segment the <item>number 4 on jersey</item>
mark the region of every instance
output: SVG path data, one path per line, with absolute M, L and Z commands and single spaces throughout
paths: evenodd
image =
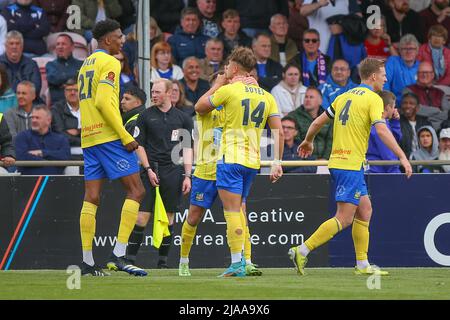
M 340 120 L 344 127 L 349 119 L 349 111 L 352 101 L 350 100 L 349 99 L 346 103 L 339 116 L 339 120 Z

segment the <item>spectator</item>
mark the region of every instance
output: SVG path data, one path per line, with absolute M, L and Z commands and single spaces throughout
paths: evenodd
M 303 4 L 304 0 L 289 0 L 289 9 L 288 26 L 289 24 L 288 31 L 288 37 L 296 43 L 298 51 L 302 49 L 303 32 L 309 28 L 309 24 L 308 19 L 300 14 L 300 9 Z
M 439 156 L 439 142 L 435 130 L 430 126 L 426 126 L 419 128 L 418 133 L 417 132 L 418 138 L 419 148 L 410 155 L 410 160 L 429 161 L 438 160 Z M 444 173 L 442 166 L 429 164 L 427 165 L 417 165 L 413 166 L 414 172 L 419 173 Z
M 3 55 L 5 52 L 5 46 L 7 31 L 7 23 L 3 16 L 0 15 L 0 55 Z
M 331 75 L 328 75 L 326 83 L 322 84 L 318 87 L 322 94 L 323 99 L 322 106 L 325 110 L 332 104 L 336 97 L 349 90 L 357 86 L 350 78 L 350 68 L 348 62 L 342 59 L 338 59 L 333 62 L 331 70 Z
M 50 25 L 45 11 L 41 8 L 31 4 L 32 0 L 17 0 L 17 3 L 8 6 L 1 12 L 7 22 L 8 27 L 8 31 L 18 31 L 22 34 L 24 41 L 24 52 L 31 56 L 40 56 L 47 53 L 47 47 L 44 38 L 50 33 Z
M 201 72 L 200 78 L 209 81 L 210 76 L 214 73 L 223 68 L 223 59 L 224 47 L 222 41 L 216 38 L 213 38 L 208 40 L 205 47 L 205 51 L 206 57 L 200 60 L 200 64 Z
M 264 89 L 270 92 L 276 84 L 277 85 L 281 81 L 282 77 L 282 66 L 277 62 L 271 59 L 270 60 L 271 50 L 271 43 L 270 36 L 266 34 L 259 34 L 253 39 L 252 48 L 256 58 L 257 62 L 257 72 L 260 86 Z
M 31 119 L 31 129 L 20 132 L 15 139 L 15 143 L 17 160 L 30 161 L 70 160 L 70 148 L 68 139 L 63 134 L 54 132 L 50 130 L 51 120 L 51 111 L 44 105 L 38 105 L 33 108 Z M 23 175 L 62 175 L 65 167 L 18 167 L 18 171 Z
M 321 109 L 322 99 L 320 90 L 314 87 L 309 87 L 306 92 L 304 102 L 304 104 L 287 115 L 296 120 L 299 132 L 297 136 L 298 140 L 302 141 L 305 139 L 308 129 L 311 124 L 318 116 L 324 112 L 323 107 Z M 312 156 L 317 159 L 320 160 L 328 159 L 331 153 L 332 141 L 332 132 L 333 128 L 331 123 L 326 123 L 322 128 L 317 135 L 314 141 L 314 150 Z
M 289 61 L 295 57 L 298 53 L 297 47 L 294 41 L 287 37 L 288 31 L 288 21 L 286 17 L 280 14 L 276 14 L 271 17 L 270 24 L 269 28 L 272 33 L 271 40 L 271 54 L 270 58 L 275 61 L 279 63 L 284 67 L 287 63 Z
M 0 113 L 4 113 L 8 110 L 17 106 L 17 100 L 15 92 L 14 92 L 10 86 L 8 78 L 8 75 L 4 65 L 0 64 Z
M 346 15 L 350 13 L 356 13 L 360 11 L 358 6 L 356 5 L 356 1 L 349 0 L 343 1 L 315 0 L 305 0 L 300 9 L 300 14 L 308 18 L 310 28 L 316 29 L 320 34 L 321 43 L 320 44 L 320 50 L 323 52 L 327 52 L 329 40 L 331 36 L 331 33 L 326 19 L 332 16 L 340 14 L 341 15 Z
M 197 0 L 197 7 L 201 15 L 202 25 L 202 33 L 206 36 L 211 38 L 215 38 L 219 35 L 220 31 L 219 20 L 216 16 L 216 0 Z
M 186 99 L 186 97 L 185 90 L 183 85 L 180 81 L 176 80 L 172 80 L 173 87 L 172 88 L 172 92 L 171 99 L 172 105 L 185 112 L 192 117 L 196 115 L 193 103 Z
M 302 71 L 302 81 L 305 86 L 313 86 L 317 87 L 321 84 L 326 82 L 326 78 L 330 72 L 331 66 L 331 58 L 319 51 L 320 41 L 320 35 L 318 31 L 314 29 L 309 29 L 304 32 L 303 39 L 303 51 L 298 54 L 291 62 L 299 66 Z
M 70 160 L 83 160 L 83 153 L 81 147 L 81 127 L 79 103 L 78 85 L 75 77 L 67 80 L 65 84 L 63 85 L 64 99 L 59 101 L 51 107 L 52 119 L 52 131 L 64 134 L 68 139 L 70 147 Z M 70 166 L 65 169 L 65 174 L 69 174 L 76 175 L 80 174 L 79 167 Z
M 423 31 L 423 39 L 427 38 L 427 36 L 429 40 L 429 31 L 431 27 L 437 24 L 443 26 L 445 30 L 450 30 L 450 11 L 449 0 L 432 0 L 431 5 L 427 8 L 419 12 L 421 18 L 423 22 L 423 29 L 420 31 Z M 447 37 L 445 40 L 446 45 L 450 44 Z
M 153 17 L 150 17 L 150 38 L 151 50 L 155 44 L 159 42 L 164 41 L 164 36 L 156 21 Z
M 387 59 L 385 68 L 386 72 L 387 81 L 385 84 L 384 89 L 392 92 L 397 96 L 397 104 L 401 103 L 400 102 L 402 91 L 409 85 L 416 83 L 417 72 L 419 64 L 417 60 L 418 50 L 418 43 L 416 38 L 412 34 L 407 34 L 400 39 L 399 48 L 400 56 L 392 56 Z
M 147 97 L 145 92 L 139 88 L 135 86 L 126 89 L 123 95 L 121 102 L 122 117 L 124 126 L 127 131 L 133 136 L 135 135 L 135 129 L 138 116 L 144 111 L 146 110 L 146 105 Z
M 418 72 L 417 83 L 409 86 L 403 92 L 412 92 L 418 96 L 420 106 L 419 115 L 424 116 L 428 119 L 437 131 L 440 127 L 441 123 L 448 119 L 448 112 L 450 109 L 450 103 L 442 90 L 433 86 L 434 73 L 433 66 L 428 62 L 423 62 L 419 64 Z
M 285 16 L 289 16 L 289 8 L 286 0 L 247 0 L 245 1 L 232 1 L 231 7 L 239 12 L 241 20 L 242 31 L 246 33 L 248 37 L 254 38 L 259 33 L 264 33 L 268 31 L 267 28 L 270 23 L 270 18 L 275 14 L 279 13 Z
M 391 132 L 398 143 L 400 143 L 402 137 L 400 123 L 400 116 L 398 110 L 395 106 L 396 97 L 392 92 L 384 91 L 379 94 L 383 100 L 384 110 L 382 117 L 386 120 L 386 125 Z M 372 126 L 370 133 L 368 148 L 366 156 L 366 160 L 399 160 L 397 156 L 386 146 L 380 138 L 374 126 Z M 377 166 L 371 165 L 367 171 L 368 173 L 401 173 L 399 165 L 381 166 Z
M 113 56 L 119 61 L 121 65 L 120 84 L 120 100 L 122 97 L 125 89 L 128 87 L 137 85 L 137 82 L 135 81 L 135 77 L 132 70 L 130 69 L 127 57 L 124 52 L 120 49 L 120 53 Z
M 168 40 L 168 41 L 172 48 L 172 53 L 178 65 L 181 64 L 186 57 L 194 56 L 200 59 L 205 57 L 205 52 L 204 50 L 208 37 L 201 33 L 200 22 L 201 24 L 200 15 L 197 9 L 188 7 L 182 10 L 181 15 L 181 28 L 178 26 L 175 32 Z
M 126 35 L 126 39 L 124 44 L 122 48 L 123 53 L 126 55 L 129 67 L 131 70 L 135 70 L 137 67 L 136 61 L 137 57 L 138 47 L 138 43 L 136 38 L 136 34 L 133 32 L 131 32 Z M 151 49 L 153 45 L 153 43 L 152 38 L 151 37 L 150 43 Z
M 62 32 L 66 30 L 66 26 L 67 20 L 69 16 L 67 12 L 67 8 L 71 5 L 71 0 L 33 0 L 33 4 L 37 6 L 42 8 L 47 15 L 48 21 L 50 25 L 50 33 L 55 33 Z
M 422 43 L 424 39 L 423 34 L 423 25 L 422 20 L 419 14 L 415 10 L 410 9 L 408 0 L 388 0 L 390 10 L 387 10 L 385 15 L 386 19 L 387 33 L 390 35 L 392 43 L 397 44 L 401 39 L 401 38 L 408 34 L 414 35 L 417 40 Z
M 405 154 L 409 158 L 410 154 L 418 149 L 417 133 L 417 129 L 424 126 L 431 125 L 428 120 L 424 117 L 417 114 L 420 107 L 418 98 L 415 94 L 411 93 L 407 93 L 402 96 L 401 107 L 401 111 L 400 122 L 402 134 L 402 139 L 400 145 Z
M 282 159 L 284 161 L 293 161 L 310 160 L 314 160 L 314 158 L 310 157 L 306 159 L 299 157 L 297 150 L 301 142 L 295 139 L 298 134 L 297 124 L 295 119 L 287 116 L 282 119 L 282 125 L 284 136 L 284 149 Z M 315 166 L 299 166 L 295 167 L 291 166 L 283 166 L 283 173 L 316 173 L 317 169 Z
M 449 161 L 450 159 L 450 128 L 445 128 L 440 131 L 439 147 L 439 160 L 445 160 Z M 442 168 L 446 173 L 450 173 L 450 165 L 443 165 Z
M 391 39 L 388 33 L 386 33 L 386 21 L 384 16 L 381 16 L 379 20 L 380 24 L 374 28 L 369 29 L 366 39 L 364 43 L 367 53 L 367 58 L 374 58 L 379 59 L 384 61 L 391 55 L 398 55 L 397 51 L 392 44 Z
M 185 6 L 184 1 L 182 0 L 162 0 L 160 1 L 150 1 L 150 12 L 152 16 L 158 21 L 158 24 L 163 32 L 171 33 L 172 34 L 175 32 L 176 28 L 179 23 L 180 19 L 180 13 Z
M 239 46 L 251 47 L 252 39 L 240 30 L 240 18 L 239 13 L 233 9 L 229 9 L 224 11 L 221 24 L 223 31 L 219 34 L 218 39 L 222 40 L 224 47 L 224 56 L 227 57 L 231 52 L 235 48 Z
M 33 106 L 33 102 L 36 97 L 36 88 L 32 82 L 26 80 L 19 83 L 16 93 L 18 102 L 18 107 L 11 109 L 5 114 L 5 118 L 7 121 L 9 129 L 13 139 L 17 136 L 17 134 L 25 130 L 28 130 L 31 126 L 31 114 Z
M 13 91 L 16 91 L 18 85 L 21 81 L 26 80 L 31 81 L 34 85 L 36 89 L 36 92 L 40 93 L 41 87 L 41 78 L 39 68 L 35 61 L 23 55 L 23 38 L 20 32 L 16 31 L 11 31 L 7 33 L 6 42 L 6 50 L 4 55 L 0 56 L 0 63 L 6 67 L 9 82 Z
M 56 103 L 64 99 L 64 85 L 68 79 L 76 78 L 83 63 L 83 61 L 75 59 L 72 54 L 74 49 L 74 43 L 72 38 L 67 34 L 62 33 L 57 38 L 55 52 L 57 57 L 55 60 L 51 61 L 46 64 L 46 74 L 49 87 L 52 104 Z
M 209 90 L 209 84 L 207 80 L 200 79 L 200 63 L 198 58 L 194 57 L 189 57 L 184 60 L 183 64 L 183 68 L 184 78 L 180 81 L 183 85 L 185 90 L 187 99 L 195 105 L 195 104 L 201 96 Z
M 448 32 L 445 28 L 440 25 L 434 25 L 429 29 L 428 38 L 428 43 L 423 44 L 419 49 L 418 60 L 421 61 L 426 61 L 430 62 L 433 66 L 435 75 L 436 84 L 441 85 L 450 85 L 450 49 L 444 47 L 444 43 L 448 40 Z
M 337 59 L 343 59 L 348 62 L 353 74 L 357 74 L 357 66 L 367 55 L 364 44 L 365 34 L 367 31 L 365 24 L 362 20 L 362 18 L 356 15 L 347 15 L 349 16 L 338 15 L 327 19 L 330 28 L 331 34 L 327 51 L 327 54 L 333 61 Z
M 301 105 L 303 104 L 304 99 L 306 92 L 306 87 L 301 83 L 300 78 L 301 72 L 297 65 L 287 64 L 283 69 L 282 78 L 284 79 L 272 89 L 271 93 L 274 97 L 277 103 L 279 111 L 284 116 L 293 111 Z
M 160 78 L 170 79 L 174 79 L 181 80 L 184 76 L 183 71 L 178 65 L 172 64 L 172 54 L 170 45 L 166 42 L 159 42 L 152 47 L 151 58 L 151 80 L 152 82 Z
M 0 168 L 0 174 L 9 173 L 4 167 L 9 167 L 15 165 L 15 152 L 14 147 L 7 123 L 1 112 L 0 113 L 0 161 L 3 161 L 3 167 Z
M 135 25 L 137 17 L 136 16 L 136 10 L 135 6 L 132 1 L 128 0 L 119 0 L 119 4 L 121 8 L 122 13 L 116 20 L 120 23 L 122 31 L 125 35 L 128 35 L 131 31 L 132 33 L 135 26 Z
M 81 29 L 70 30 L 80 34 L 84 36 L 89 44 L 93 37 L 92 30 L 96 22 L 104 20 L 108 18 L 115 19 L 119 18 L 122 14 L 122 8 L 120 5 L 118 0 L 99 0 L 95 1 L 89 0 L 72 0 L 72 4 L 78 6 L 81 12 Z

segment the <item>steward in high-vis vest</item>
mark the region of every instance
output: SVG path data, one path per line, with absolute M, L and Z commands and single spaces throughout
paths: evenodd
M 136 122 L 139 115 L 141 113 L 147 108 L 145 106 L 147 98 L 145 92 L 139 88 L 135 87 L 128 87 L 124 93 L 121 102 L 121 106 L 123 123 L 127 131 L 134 137 Z

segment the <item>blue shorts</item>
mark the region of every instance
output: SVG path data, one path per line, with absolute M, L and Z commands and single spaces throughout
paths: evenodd
M 139 172 L 139 168 L 138 159 L 135 152 L 128 152 L 122 144 L 120 140 L 109 142 L 82 149 L 83 150 L 85 173 L 85 180 L 98 180 L 106 178 L 112 180 L 137 173 Z
M 218 193 L 215 180 L 206 180 L 193 176 L 192 179 L 192 184 L 190 200 L 190 204 L 207 209 L 211 208 L 214 202 L 217 197 Z
M 340 202 L 351 203 L 357 206 L 359 205 L 360 199 L 363 196 L 368 195 L 367 187 L 365 182 L 364 175 L 364 168 L 359 171 L 350 170 L 334 169 L 330 169 L 331 176 L 334 182 L 336 187 L 335 194 L 335 198 L 336 202 Z
M 216 174 L 217 180 L 216 184 L 218 189 L 222 189 L 233 193 L 241 195 L 243 199 L 248 197 L 251 186 L 256 175 L 258 170 L 246 167 L 242 165 L 238 164 L 232 164 L 222 163 L 218 162 L 217 167 L 217 172 Z

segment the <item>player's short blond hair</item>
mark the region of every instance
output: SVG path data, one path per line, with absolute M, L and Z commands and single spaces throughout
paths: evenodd
M 371 58 L 366 58 L 360 63 L 359 68 L 359 73 L 361 80 L 367 80 L 372 74 L 380 72 L 380 68 L 384 67 L 384 63 L 382 60 Z
M 255 66 L 257 61 L 255 56 L 253 52 L 250 48 L 239 46 L 233 50 L 228 58 L 230 62 L 232 61 L 240 65 L 243 70 L 250 73 Z

